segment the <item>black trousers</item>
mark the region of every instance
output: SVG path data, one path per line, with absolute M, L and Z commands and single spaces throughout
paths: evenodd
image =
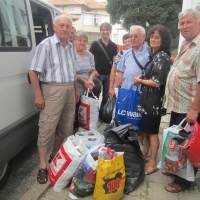
M 100 110 L 102 106 L 103 107 L 107 101 L 109 96 L 109 90 L 110 78 L 110 74 L 105 75 L 99 74 L 99 79 L 101 80 L 103 92 L 102 96 L 102 100 L 100 108 Z

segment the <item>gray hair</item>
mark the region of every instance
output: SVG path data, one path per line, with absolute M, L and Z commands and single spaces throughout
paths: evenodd
M 145 28 L 139 25 L 133 25 L 130 27 L 130 31 L 136 29 L 140 29 L 141 34 L 145 35 L 146 33 L 145 29 L 143 29 Z
M 101 24 L 100 27 L 100 32 L 104 26 L 106 28 L 111 31 L 112 31 L 112 25 L 110 24 L 111 23 L 105 22 Z
M 188 15 L 192 15 L 196 17 L 194 18 L 196 18 L 198 23 L 200 23 L 200 14 L 198 10 L 196 9 L 188 9 L 186 10 L 185 10 L 179 13 L 178 17 L 178 21 L 179 20 L 185 16 Z
M 88 43 L 88 36 L 87 32 L 80 30 L 76 32 L 75 32 L 73 37 L 73 41 L 75 41 L 79 38 L 82 37 L 86 39 Z
M 65 17 L 71 21 L 71 25 L 72 23 L 72 19 L 68 16 L 64 14 L 60 15 L 59 15 L 54 18 L 53 24 L 56 24 L 56 21 L 60 18 Z

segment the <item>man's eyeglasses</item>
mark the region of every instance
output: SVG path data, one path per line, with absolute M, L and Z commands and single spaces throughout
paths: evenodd
M 152 34 L 151 36 L 150 34 L 150 39 L 151 39 L 155 38 L 153 39 L 158 39 L 162 38 L 158 35 L 156 35 Z
M 142 34 L 134 34 L 129 36 L 132 38 L 133 38 L 137 39 L 138 37 L 144 35 Z

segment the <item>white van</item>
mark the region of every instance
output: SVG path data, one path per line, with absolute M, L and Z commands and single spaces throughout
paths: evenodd
M 35 138 L 37 137 L 38 131 L 38 111 L 34 105 L 34 96 L 32 87 L 28 82 L 27 75 L 34 53 L 37 44 L 47 37 L 54 34 L 52 23 L 55 16 L 62 14 L 59 10 L 47 2 L 40 0 L 0 0 L 0 188 L 4 185 L 9 174 L 10 170 L 10 160 Z

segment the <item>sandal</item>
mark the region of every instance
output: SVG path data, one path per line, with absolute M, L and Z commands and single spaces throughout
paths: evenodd
M 54 157 L 56 157 L 51 154 L 49 158 L 48 163 L 50 164 L 53 159 Z
M 185 188 L 185 187 L 174 182 L 171 183 L 167 185 L 165 185 L 164 189 L 169 192 L 174 193 L 178 193 L 186 189 Z
M 41 169 L 43 168 L 39 169 L 38 175 L 37 176 L 37 180 L 39 184 L 43 184 L 47 183 L 48 179 L 48 173 L 47 169 Z
M 145 173 L 146 175 L 150 175 L 152 173 L 157 171 L 158 169 L 157 168 L 157 164 L 151 164 L 150 161 L 147 165 L 146 170 L 145 168 Z

